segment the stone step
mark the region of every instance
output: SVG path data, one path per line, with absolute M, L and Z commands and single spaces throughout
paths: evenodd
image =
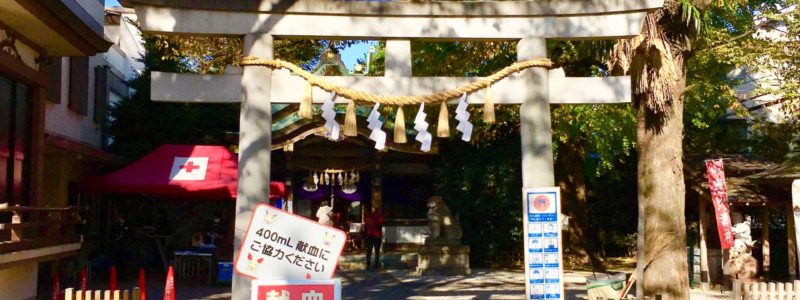
M 381 253 L 381 264 L 384 269 L 415 269 L 417 265 L 418 254 L 415 252 L 389 252 L 387 253 Z M 366 256 L 364 252 L 360 253 L 348 253 L 340 256 L 338 264 L 341 270 L 362 270 L 366 268 Z

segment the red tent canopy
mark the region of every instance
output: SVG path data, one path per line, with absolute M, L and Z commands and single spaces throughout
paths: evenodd
M 223 146 L 187 145 L 163 145 L 135 162 L 117 171 L 83 182 L 82 191 L 92 193 L 143 194 L 168 197 L 191 197 L 209 199 L 235 199 L 237 191 L 237 174 L 238 164 L 236 155 Z M 283 198 L 285 193 L 284 183 L 279 182 L 270 182 L 270 199 Z

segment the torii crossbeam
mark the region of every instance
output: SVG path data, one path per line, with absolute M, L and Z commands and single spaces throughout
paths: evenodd
M 176 34 L 245 36 L 244 55 L 273 59 L 273 39 L 278 38 L 363 39 L 387 40 L 385 77 L 325 77 L 330 82 L 376 94 L 393 95 L 421 95 L 459 86 L 476 78 L 428 77 L 413 77 L 411 73 L 410 40 L 452 41 L 457 40 L 517 40 L 518 61 L 546 57 L 546 39 L 611 39 L 638 36 L 647 12 L 663 7 L 663 0 L 553 0 L 478 2 L 392 2 L 297 0 L 248 0 L 226 1 L 166 0 L 121 0 L 125 6 L 135 7 L 143 31 Z M 241 102 L 239 154 L 239 189 L 236 204 L 236 225 L 235 250 L 239 248 L 252 209 L 268 195 L 270 176 L 271 103 L 291 103 L 299 101 L 298 92 L 304 89 L 305 81 L 287 73 L 260 67 L 245 67 L 222 75 L 197 75 L 154 72 L 152 76 L 152 99 L 156 101 L 189 102 Z M 557 71 L 530 68 L 493 85 L 492 91 L 496 104 L 520 104 L 523 187 L 549 187 L 554 185 L 550 107 L 550 103 L 623 103 L 631 101 L 629 77 L 586 78 L 567 78 Z M 246 299 L 250 296 L 248 279 L 235 275 L 233 283 L 233 300 Z M 483 95 L 469 97 L 471 103 L 479 103 Z M 317 90 L 315 101 L 320 103 L 325 94 Z

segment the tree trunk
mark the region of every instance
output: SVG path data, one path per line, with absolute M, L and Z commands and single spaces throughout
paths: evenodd
M 643 105 L 638 105 L 637 114 L 640 121 L 637 127 L 638 175 L 638 195 L 640 210 L 644 214 L 639 216 L 640 222 L 644 222 L 644 232 L 638 232 L 644 238 L 643 261 L 639 261 L 643 267 L 642 285 L 645 297 L 660 294 L 666 299 L 689 299 L 685 217 L 685 188 L 683 179 L 682 150 L 682 139 L 683 125 L 682 120 L 683 102 L 673 101 L 670 112 L 666 113 L 663 118 L 657 118 Z
M 642 254 L 638 262 L 641 266 L 643 295 L 653 297 L 658 293 L 665 299 L 689 299 L 685 214 L 685 190 L 683 174 L 682 149 L 683 125 L 683 92 L 685 85 L 685 59 L 683 50 L 673 48 L 671 58 L 676 71 L 673 78 L 651 74 L 650 81 L 674 81 L 674 89 L 654 90 L 649 93 L 634 95 L 638 121 L 637 129 L 639 223 L 639 234 L 644 244 L 639 250 Z M 652 109 L 649 97 L 656 93 L 673 93 L 660 111 Z M 648 55 L 640 55 L 632 60 L 652 60 Z M 632 79 L 636 86 L 642 77 L 636 76 Z
M 638 191 L 639 224 L 638 229 L 637 271 L 639 278 L 637 294 L 652 297 L 659 294 L 664 299 L 689 299 L 688 270 L 685 215 L 685 192 L 682 155 L 683 121 L 683 94 L 686 83 L 686 62 L 690 54 L 691 43 L 697 38 L 694 28 L 682 18 L 680 6 L 677 2 L 668 0 L 662 10 L 648 14 L 641 35 L 629 40 L 618 43 L 612 62 L 631 72 L 634 103 L 637 115 Z
M 569 217 L 569 224 L 566 237 L 567 247 L 572 253 L 573 264 L 584 266 L 591 266 L 592 270 L 604 272 L 605 267 L 597 252 L 597 239 L 589 224 L 589 219 L 584 171 L 585 150 L 580 142 L 561 144 L 558 148 L 558 155 L 555 163 L 556 176 L 562 192 L 562 198 L 564 211 Z

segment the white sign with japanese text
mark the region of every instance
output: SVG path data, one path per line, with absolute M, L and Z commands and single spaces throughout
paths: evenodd
M 560 203 L 560 192 L 558 187 L 550 188 L 523 188 L 523 208 L 524 212 L 523 223 L 525 242 L 526 299 L 564 299 L 562 252 Z
M 333 277 L 339 257 L 344 247 L 346 236 L 345 232 L 287 212 L 265 204 L 259 204 L 254 211 L 234 266 L 235 271 L 240 274 L 257 279 L 329 279 Z

